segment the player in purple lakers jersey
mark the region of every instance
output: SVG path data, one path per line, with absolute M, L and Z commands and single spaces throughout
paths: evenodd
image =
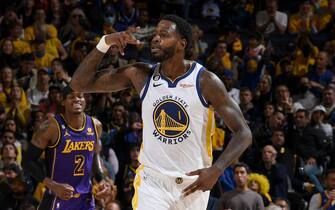
M 38 209 L 43 210 L 55 209 L 64 210 L 94 210 L 94 199 L 92 193 L 91 175 L 95 175 L 96 180 L 100 182 L 97 195 L 102 197 L 107 191 L 107 187 L 103 181 L 103 175 L 97 150 L 102 129 L 100 122 L 84 113 L 85 105 L 85 101 L 83 93 L 74 92 L 67 86 L 63 92 L 63 99 L 64 113 L 56 116 L 44 123 L 34 135 L 30 145 L 24 157 L 23 167 L 32 177 L 45 184 L 47 188 Z M 45 152 L 45 162 L 41 164 L 39 157 Z

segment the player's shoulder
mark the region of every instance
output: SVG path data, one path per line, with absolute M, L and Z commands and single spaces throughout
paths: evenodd
M 102 126 L 102 123 L 96 118 L 91 116 L 92 120 L 96 127 L 97 126 Z

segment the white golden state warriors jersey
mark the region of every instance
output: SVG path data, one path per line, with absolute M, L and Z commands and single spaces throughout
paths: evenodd
M 143 142 L 140 154 L 140 161 L 144 166 L 158 171 L 169 176 L 178 177 L 186 177 L 185 173 L 198 169 L 210 166 L 212 161 L 212 145 L 211 140 L 215 127 L 213 110 L 207 103 L 201 94 L 200 81 L 200 75 L 204 71 L 204 67 L 194 61 L 192 61 L 191 66 L 185 74 L 172 81 L 161 73 L 159 64 L 153 66 L 147 82 L 141 92 L 143 127 Z

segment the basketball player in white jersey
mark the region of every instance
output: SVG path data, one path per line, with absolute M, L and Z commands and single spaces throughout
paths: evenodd
M 155 30 L 151 43 L 151 54 L 158 64 L 152 65 L 141 63 L 137 63 L 119 68 L 117 72 L 108 70 L 97 72 L 96 68 L 110 46 L 117 46 L 122 55 L 127 44 L 139 44 L 132 34 L 136 29 L 111 34 L 103 36 L 98 44 L 83 61 L 75 72 L 70 85 L 74 90 L 82 92 L 106 92 L 117 91 L 127 88 L 134 87 L 140 95 L 142 101 L 143 141 L 139 158 L 141 165 L 137 170 L 137 174 L 134 181 L 135 193 L 132 203 L 134 210 L 202 209 L 206 209 L 210 190 L 224 170 L 234 160 L 239 157 L 251 142 L 251 132 L 247 125 L 239 108 L 228 95 L 224 85 L 218 77 L 194 61 L 184 60 L 185 53 L 190 47 L 192 33 L 190 25 L 180 17 L 173 15 L 169 15 L 162 18 Z M 228 146 L 216 162 L 212 165 L 211 137 L 214 131 L 214 109 L 224 119 L 227 126 L 233 131 L 234 135 Z

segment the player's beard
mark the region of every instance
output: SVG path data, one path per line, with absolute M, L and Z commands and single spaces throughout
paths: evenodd
M 157 62 L 161 62 L 166 60 L 172 57 L 175 53 L 176 45 L 172 46 L 168 48 L 163 49 L 161 48 L 162 53 L 158 55 L 155 55 L 151 54 L 154 61 Z

